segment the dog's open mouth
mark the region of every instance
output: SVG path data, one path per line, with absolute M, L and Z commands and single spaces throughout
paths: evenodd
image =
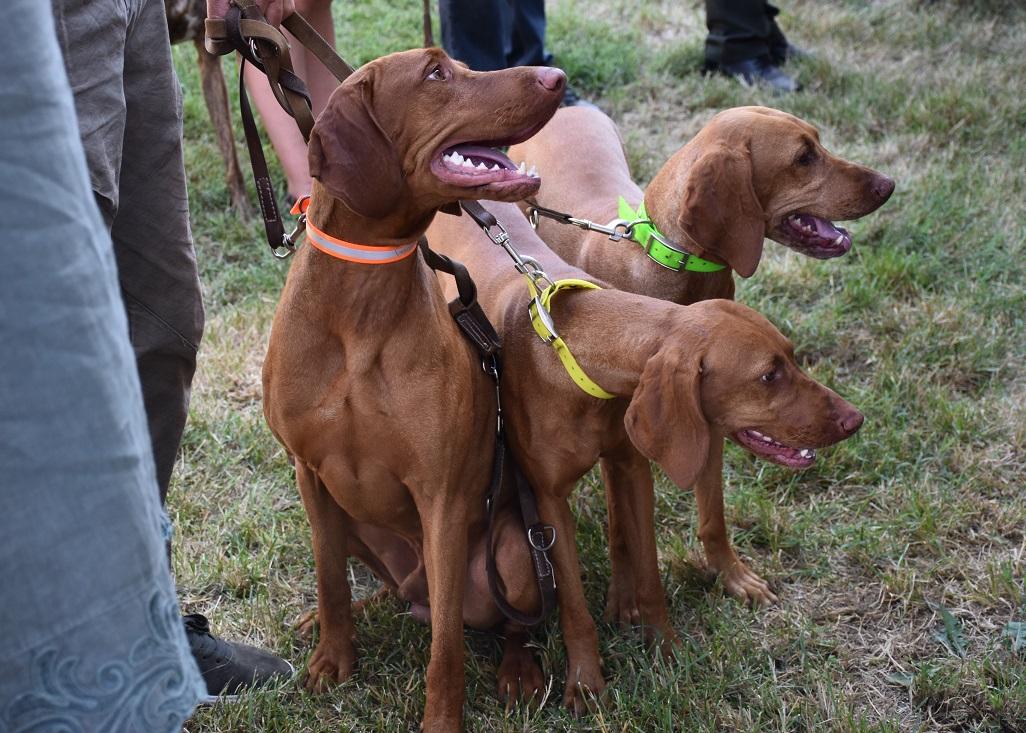
M 787 446 L 754 429 L 743 429 L 734 434 L 734 438 L 741 445 L 756 455 L 790 468 L 801 469 L 811 466 L 816 458 L 816 450 L 809 448 L 798 449 Z
M 820 259 L 827 259 L 843 255 L 848 252 L 852 245 L 852 240 L 847 230 L 836 226 L 829 220 L 803 213 L 794 213 L 784 219 L 777 227 L 777 232 L 781 237 L 780 242 L 804 255 Z
M 510 182 L 523 183 L 532 183 L 539 178 L 535 169 L 527 170 L 524 164 L 518 166 L 504 153 L 487 143 L 461 143 L 445 149 L 434 167 L 436 175 L 445 182 L 462 187 L 475 187 L 491 184 L 501 184 Z

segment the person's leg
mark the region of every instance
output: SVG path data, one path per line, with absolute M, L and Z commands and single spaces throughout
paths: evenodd
M 119 188 L 120 202 L 113 223 L 112 232 L 121 285 L 147 413 L 161 496 L 164 500 L 185 424 L 198 346 L 203 326 L 203 313 L 196 261 L 190 227 L 182 142 L 181 93 L 171 60 L 163 3 L 158 0 L 137 0 L 139 7 L 126 38 L 123 84 L 126 104 L 126 119 Z M 214 638 L 204 617 L 196 614 L 185 617 L 186 632 L 211 696 L 233 693 L 241 687 L 261 684 L 275 676 L 292 674 L 291 665 L 266 651 Z
M 119 202 L 111 230 L 133 346 L 135 350 L 153 448 L 161 499 L 165 499 L 184 427 L 203 320 L 200 286 L 190 226 L 182 143 L 182 94 L 171 62 L 170 45 L 161 38 L 167 35 L 163 3 L 153 0 L 136 0 L 138 9 L 126 35 L 123 80 L 126 110 L 119 188 Z
M 772 55 L 772 44 L 783 40 L 786 54 L 786 41 L 773 19 L 777 11 L 764 0 L 706 0 L 708 34 L 705 46 L 706 70 L 717 70 L 746 84 L 765 84 L 779 92 L 794 92 L 801 88 L 795 79 L 783 72 Z
M 490 71 L 506 68 L 512 47 L 512 33 L 513 11 L 509 0 L 439 0 L 439 14 L 443 47 L 450 56 L 465 63 L 472 69 L 479 71 Z
M 507 66 L 540 65 L 552 65 L 552 55 L 545 51 L 545 37 L 546 21 L 544 0 L 513 0 L 512 35 L 512 46 L 507 61 Z
M 303 69 L 297 72 L 305 80 L 311 95 L 313 113 L 316 118 L 324 108 L 330 96 L 339 83 L 332 73 L 318 60 L 316 56 L 289 36 L 294 64 Z M 296 0 L 296 8 L 319 34 L 323 37 L 334 47 L 335 37 L 331 6 L 331 0 Z M 308 187 L 304 193 L 309 193 Z
M 711 69 L 769 55 L 770 19 L 765 10 L 765 0 L 705 0 L 708 34 L 705 45 L 706 63 Z
M 16 0 L 0 30 L 0 41 L 10 54 L 7 72 L 0 84 L 0 216 L 7 232 L 1 244 L 5 263 L 0 278 L 0 462 L 0 537 L 0 583 L 6 600 L 0 606 L 0 730 L 179 731 L 204 690 L 183 632 L 160 533 L 167 522 L 160 509 L 138 378 L 119 292 L 111 243 L 98 212 L 85 161 L 70 90 L 54 32 L 54 14 L 63 35 L 79 18 L 59 1 L 54 7 L 31 0 Z M 112 3 L 103 14 L 104 24 L 122 36 L 128 24 L 123 4 Z M 110 68 L 96 63 L 94 77 L 101 82 Z M 115 64 L 120 51 L 104 48 Z

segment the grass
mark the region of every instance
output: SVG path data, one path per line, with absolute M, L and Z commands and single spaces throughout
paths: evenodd
M 468 633 L 466 728 L 472 731 L 1026 731 L 1026 528 L 1026 337 L 1026 195 L 1026 108 L 1021 101 L 1021 60 L 1026 14 L 1017 3 L 988 0 L 787 0 L 780 23 L 793 40 L 816 54 L 795 68 L 807 90 L 785 98 L 698 74 L 704 29 L 698 1 L 565 0 L 550 4 L 550 46 L 580 92 L 602 104 L 621 126 L 635 173 L 643 182 L 718 109 L 764 103 L 793 112 L 817 125 L 828 148 L 893 175 L 899 188 L 883 210 L 852 226 L 857 246 L 843 260 L 813 262 L 771 244 L 757 277 L 740 285 L 738 298 L 765 313 L 795 341 L 799 358 L 812 374 L 837 389 L 866 413 L 867 423 L 857 438 L 825 453 L 817 466 L 799 475 L 728 450 L 726 511 L 738 547 L 773 584 L 782 602 L 762 612 L 743 608 L 701 573 L 693 499 L 661 479 L 656 511 L 661 560 L 674 623 L 685 640 L 679 658 L 666 664 L 650 657 L 636 635 L 600 624 L 600 642 L 610 689 L 601 709 L 576 721 L 559 704 L 566 661 L 554 620 L 537 636 L 538 652 L 553 692 L 541 709 L 504 711 L 493 691 L 499 644 L 488 634 Z M 220 161 L 201 100 L 192 49 L 174 52 L 185 90 L 187 155 L 194 227 L 209 316 L 189 420 L 169 503 L 177 524 L 175 567 L 184 607 L 210 614 L 219 633 L 270 647 L 302 667 L 310 647 L 291 632 L 291 623 L 316 600 L 308 528 L 285 457 L 262 422 L 259 371 L 284 266 L 268 256 L 258 222 L 239 222 L 227 209 Z M 392 600 L 382 600 L 356 619 L 361 665 L 353 680 L 326 696 L 309 696 L 293 682 L 195 714 L 188 731 L 416 730 L 423 704 L 429 633 Z M 419 43 L 419 3 L 336 2 L 340 50 L 354 62 Z M 574 499 L 590 609 L 599 616 L 608 572 L 600 492 L 592 474 Z M 356 565 L 351 574 L 358 597 L 374 591 L 374 579 Z

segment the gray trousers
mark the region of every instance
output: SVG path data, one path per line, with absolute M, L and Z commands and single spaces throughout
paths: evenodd
M 167 525 L 159 501 L 138 376 L 116 272 L 113 247 L 96 208 L 50 8 L 36 0 L 11 0 L 0 25 L 0 47 L 5 49 L 6 68 L 0 82 L 0 412 L 0 732 L 176 732 L 206 689 L 189 652 L 165 556 L 162 532 Z M 93 69 L 111 48 L 98 45 Z
M 164 5 L 160 0 L 53 0 L 57 30 L 73 95 L 93 190 L 114 244 L 120 285 L 141 382 L 161 501 L 165 498 L 185 423 L 191 384 L 203 323 L 200 289 L 190 227 L 182 144 L 182 94 L 172 65 Z

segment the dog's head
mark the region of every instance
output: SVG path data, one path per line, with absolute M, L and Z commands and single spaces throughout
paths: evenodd
M 809 256 L 823 259 L 844 255 L 853 244 L 849 233 L 832 222 L 857 219 L 879 208 L 895 189 L 893 180 L 877 171 L 836 157 L 822 146 L 816 128 L 793 115 L 765 107 L 740 107 L 719 112 L 686 146 L 676 153 L 657 175 L 646 193 L 647 208 L 668 219 L 669 231 L 680 230 L 708 253 L 720 256 L 743 278 L 753 274 L 761 257 L 764 236 Z
M 310 173 L 329 193 L 359 215 L 378 219 L 401 207 L 411 211 L 428 212 L 463 198 L 516 201 L 536 193 L 541 181 L 515 165 L 496 148 L 528 139 L 549 120 L 562 99 L 566 76 L 560 70 L 544 67 L 521 67 L 492 72 L 473 72 L 438 49 L 420 49 L 392 54 L 366 64 L 336 89 L 314 127 L 309 144 Z
M 711 435 L 725 435 L 755 455 L 792 468 L 808 468 L 816 459 L 815 449 L 831 445 L 852 436 L 862 425 L 863 415 L 847 401 L 806 375 L 795 362 L 792 345 L 769 321 L 748 307 L 727 300 L 710 300 L 688 307 L 687 323 L 680 334 L 669 334 L 662 348 L 648 360 L 625 416 L 625 426 L 635 446 L 647 457 L 661 465 L 673 481 L 683 488 L 691 487 L 706 461 Z

